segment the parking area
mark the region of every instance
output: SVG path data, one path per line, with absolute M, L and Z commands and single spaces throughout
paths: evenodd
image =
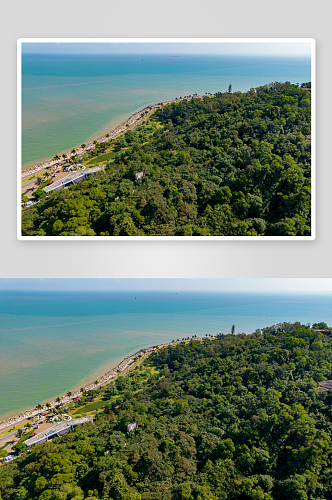
M 8 453 L 15 452 L 12 448 L 20 439 L 20 438 L 16 436 L 16 432 L 14 433 L 10 433 L 4 438 L 2 437 L 0 441 L 0 448 L 4 447 L 4 448 Z M 50 427 L 54 426 L 54 422 L 51 422 L 47 423 L 43 423 L 36 429 L 33 431 L 37 434 L 45 431 L 49 429 Z
M 34 193 L 39 187 L 39 186 L 36 181 L 37 180 L 34 180 L 22 185 L 21 189 L 21 193 L 22 195 L 26 195 L 29 199 L 34 198 Z M 50 182 L 51 180 L 55 181 L 59 180 L 68 175 L 68 172 L 65 172 L 61 170 L 61 171 L 54 176 L 50 177 L 49 180 Z

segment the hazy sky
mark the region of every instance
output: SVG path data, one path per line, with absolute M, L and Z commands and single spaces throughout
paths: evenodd
M 55 279 L 0 279 L 0 291 L 18 290 L 25 291 L 38 291 L 42 290 L 47 291 L 76 291 L 80 290 L 85 291 L 124 291 L 128 290 L 137 291 L 165 291 L 169 292 L 192 291 L 216 292 L 220 291 L 247 292 L 253 291 L 258 292 L 262 291 L 281 292 L 332 292 L 332 278 L 274 278 L 270 279 L 266 278 L 230 279 L 180 279 L 176 278 L 130 279 L 87 279 L 83 278 L 73 279 Z
M 181 42 L 155 43 L 157 42 L 145 43 L 112 42 L 106 43 L 73 43 L 64 42 L 34 43 L 22 43 L 22 53 L 67 54 L 170 54 L 174 55 L 183 54 L 234 54 L 257 55 L 310 56 L 311 47 L 310 43 L 296 42 L 289 43 L 280 41 L 276 43 L 267 41 L 259 43 L 242 42 L 238 43 L 234 42 L 212 43 L 209 41 L 204 43 L 200 42 L 191 43 Z

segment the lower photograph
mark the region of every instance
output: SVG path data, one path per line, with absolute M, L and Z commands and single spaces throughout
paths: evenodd
M 332 278 L 191 279 L 167 278 L 134 279 L 20 279 L 0 279 L 0 500 L 142 500 L 147 499 L 196 500 L 288 500 L 332 499 Z

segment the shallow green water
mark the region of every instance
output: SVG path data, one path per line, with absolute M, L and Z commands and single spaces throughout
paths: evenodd
M 0 292 L 0 416 L 14 414 L 23 409 L 32 407 L 40 402 L 51 399 L 73 388 L 79 388 L 115 366 L 125 356 L 141 348 L 193 335 L 228 333 L 234 323 L 237 332 L 250 333 L 260 328 L 285 321 L 300 321 L 304 324 L 323 321 L 332 326 L 332 294 L 321 295 L 299 294 L 288 295 L 220 293 L 179 293 L 175 295 L 160 292 L 84 293 L 28 293 Z
M 179 58 L 168 55 L 129 55 L 113 56 L 70 55 L 62 56 L 52 55 L 22 54 L 22 166 L 27 167 L 100 136 L 126 120 L 134 112 L 142 109 L 147 105 L 195 93 L 202 94 L 206 92 L 227 91 L 230 82 L 234 91 L 244 91 L 274 81 L 306 82 L 310 80 L 310 58 L 299 58 L 183 55 Z

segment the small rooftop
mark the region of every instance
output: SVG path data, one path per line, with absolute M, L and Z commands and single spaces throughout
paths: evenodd
M 72 172 L 66 176 L 61 179 L 56 181 L 49 185 L 48 185 L 42 189 L 47 193 L 51 191 L 61 187 L 74 181 L 75 180 L 86 176 L 101 170 L 105 171 L 104 170 L 104 166 L 102 165 L 103 166 L 98 166 L 85 169 L 82 169 Z
M 26 440 L 25 443 L 28 447 L 43 440 L 47 440 L 49 437 L 54 435 L 66 429 L 66 428 L 71 429 L 77 425 L 89 422 L 93 423 L 93 416 L 85 416 L 87 417 L 82 417 L 75 419 L 60 422 L 54 425 L 45 431 L 40 433 L 33 437 Z
M 322 333 L 326 335 L 329 335 L 330 334 L 330 330 L 322 329 L 316 329 L 316 328 L 312 330 Z
M 324 392 L 331 391 L 332 389 L 332 380 L 327 380 L 319 382 L 319 386 L 318 391 L 320 392 Z

